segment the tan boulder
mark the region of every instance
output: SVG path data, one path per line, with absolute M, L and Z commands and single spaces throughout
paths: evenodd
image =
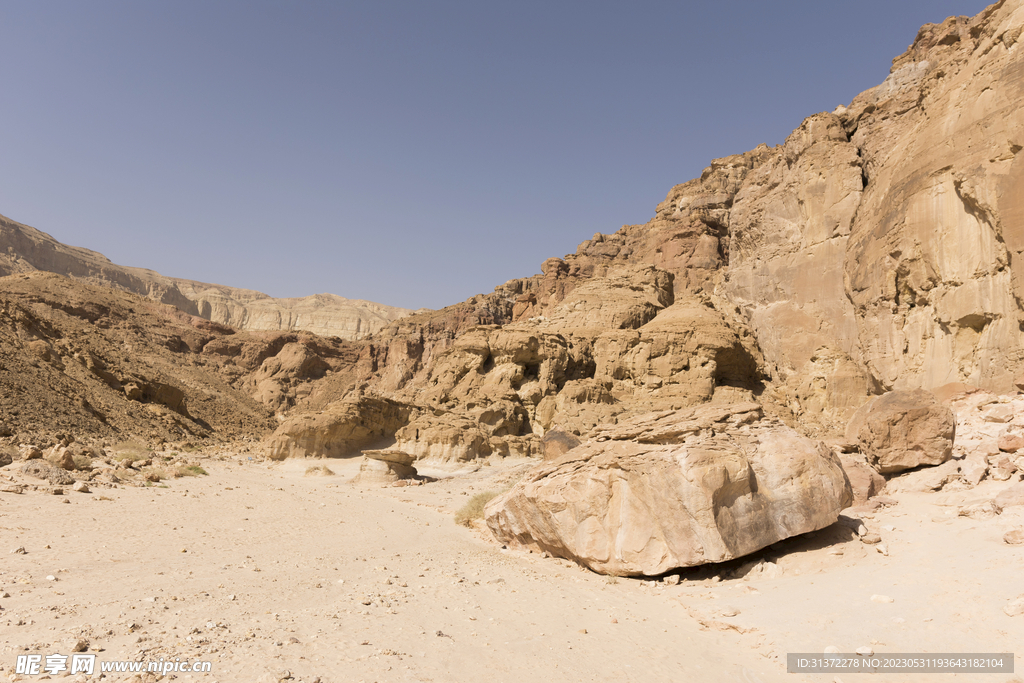
M 19 452 L 22 460 L 28 460 L 39 459 L 43 457 L 43 453 L 42 450 L 35 446 L 31 445 L 23 445 Z
M 864 504 L 868 499 L 880 494 L 885 489 L 886 480 L 875 470 L 869 466 L 864 456 L 857 454 L 849 454 L 843 453 L 838 456 L 845 472 L 850 482 L 853 494 L 853 500 L 851 504 L 855 506 Z
M 386 484 L 405 479 L 410 479 L 417 476 L 417 470 L 412 466 L 413 456 L 404 452 L 392 450 L 365 450 L 359 473 L 355 481 L 362 485 Z
M 392 439 L 396 430 L 408 421 L 412 408 L 394 401 L 366 396 L 355 396 L 350 399 L 333 404 L 326 410 L 313 414 L 301 414 L 286 419 L 264 443 L 267 457 L 275 461 L 289 457 L 343 457 L 357 455 L 361 449 L 381 445 Z
M 570 450 L 580 445 L 580 439 L 575 435 L 558 430 L 547 432 L 541 439 L 541 447 L 544 460 L 553 460 L 563 455 Z
M 1024 482 L 1019 482 L 1001 491 L 995 498 L 994 501 L 999 508 L 1004 509 L 1008 507 L 1024 505 Z
M 998 447 L 1001 452 L 1014 453 L 1024 447 L 1024 437 L 1014 434 L 1005 434 L 1000 437 L 998 441 Z
M 500 541 L 544 551 L 579 562 L 595 571 L 615 575 L 658 575 L 674 568 L 723 561 L 746 555 L 782 539 L 831 525 L 852 500 L 850 486 L 837 456 L 822 443 L 805 438 L 777 421 L 764 419 L 757 403 L 732 406 L 711 406 L 655 413 L 596 432 L 596 438 L 532 470 L 515 487 L 486 505 L 486 523 Z
M 847 427 L 846 439 L 858 442 L 869 463 L 883 474 L 898 472 L 924 465 L 937 465 L 951 459 L 955 430 L 955 418 L 950 408 L 941 404 L 931 393 L 921 390 L 893 391 L 870 400 L 856 412 Z

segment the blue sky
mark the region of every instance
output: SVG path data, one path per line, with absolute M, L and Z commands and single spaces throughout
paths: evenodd
M 438 308 L 538 271 L 543 259 L 569 253 L 592 234 L 647 221 L 670 187 L 698 175 L 711 159 L 782 141 L 808 115 L 843 104 L 886 77 L 892 58 L 906 49 L 921 25 L 953 14 L 974 15 L 988 4 L 972 0 L 701 2 L 418 1 L 330 2 L 19 2 L 0 0 L 0 213 L 49 233 L 62 242 L 100 251 L 119 264 L 148 267 L 170 275 L 294 296 L 325 292 L 400 306 Z

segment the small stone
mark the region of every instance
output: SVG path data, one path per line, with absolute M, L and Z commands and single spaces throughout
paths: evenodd
M 1013 453 L 1024 447 L 1024 437 L 1017 435 L 1009 434 L 1005 434 L 998 438 L 997 446 L 1000 451 L 1008 453 Z
M 55 582 L 59 579 L 53 575 L 47 575 L 46 578 L 47 581 Z
M 78 653 L 87 651 L 90 645 L 89 641 L 81 638 L 71 638 L 64 641 L 66 647 L 72 652 Z
M 888 556 L 888 550 L 885 544 L 880 543 L 875 546 L 876 551 L 884 556 Z
M 734 617 L 740 614 L 739 610 L 733 607 L 725 607 L 720 611 L 720 616 L 728 618 L 729 617 Z
M 882 528 L 889 532 L 893 532 L 897 529 L 892 525 L 886 525 L 882 527 Z
M 21 451 L 21 459 L 26 460 L 43 459 L 43 452 L 36 446 L 26 446 Z
M 233 594 L 231 594 L 227 596 L 229 601 L 234 601 L 236 598 L 237 597 Z
M 27 554 L 27 552 L 24 546 L 21 546 L 11 551 L 12 554 Z
M 663 582 L 668 585 L 679 585 L 681 576 L 677 575 L 671 575 L 664 577 Z
M 1003 608 L 1004 613 L 1011 617 L 1024 615 L 1024 593 L 1022 595 L 1011 601 Z
M 1004 542 L 1010 545 L 1024 545 L 1024 530 L 1018 529 L 1007 532 L 1003 537 Z
M 74 491 L 82 493 L 90 493 L 90 489 L 88 485 L 83 481 L 77 481 L 73 487 Z
M 867 544 L 877 544 L 881 542 L 881 537 L 876 533 L 868 533 L 861 536 L 860 539 L 861 542 Z
M 586 634 L 588 633 L 587 629 L 583 628 L 585 629 L 580 629 L 579 632 L 581 634 Z
M 865 656 L 871 656 L 874 654 L 874 650 L 868 646 L 864 646 L 856 649 L 855 651 L 858 655 Z
M 870 597 L 872 602 L 881 603 L 893 603 L 894 599 L 891 597 L 885 595 L 875 594 Z

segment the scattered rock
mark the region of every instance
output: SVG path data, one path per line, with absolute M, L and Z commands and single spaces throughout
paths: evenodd
M 881 493 L 886 483 L 885 478 L 869 465 L 865 457 L 858 453 L 839 453 L 839 459 L 850 482 L 853 493 L 853 505 L 861 505 L 871 498 Z
M 880 543 L 882 539 L 877 533 L 870 532 L 860 536 L 860 542 L 867 544 L 872 545 Z
M 1001 509 L 1014 506 L 1019 506 L 1024 505 L 1024 482 L 1019 482 L 1005 489 L 996 496 L 993 502 L 997 507 Z
M 69 638 L 64 640 L 64 648 L 69 651 L 74 653 L 85 652 L 88 650 L 90 643 L 88 640 L 81 638 Z
M 61 468 L 55 467 L 44 460 L 33 460 L 23 466 L 21 470 L 23 474 L 39 479 L 46 480 L 52 484 L 61 485 L 71 485 L 75 483 L 74 477 Z
M 986 501 L 982 502 L 969 504 L 958 507 L 957 512 L 958 516 L 981 520 L 986 519 L 990 519 L 1000 514 L 1002 510 L 1002 506 L 993 501 Z
M 1007 532 L 1003 537 L 1004 542 L 1010 545 L 1024 545 L 1024 530 L 1018 529 Z
M 862 537 L 868 534 L 867 527 L 861 519 L 845 514 L 840 514 L 837 520 L 838 525 L 851 529 L 857 536 Z
M 1013 434 L 1003 434 L 998 441 L 998 450 L 1009 453 L 1014 453 L 1023 448 L 1024 448 L 1024 437 Z
M 28 445 L 21 448 L 21 459 L 26 461 L 31 460 L 40 459 L 44 456 L 42 452 L 37 446 Z
M 874 654 L 874 650 L 871 647 L 865 646 L 855 649 L 856 654 L 863 656 L 871 656 Z
M 12 554 L 23 554 L 21 555 L 27 554 L 27 552 L 24 546 L 21 546 L 11 551 Z
M 999 403 L 985 407 L 982 411 L 982 417 L 984 421 L 994 423 L 1007 423 L 1013 420 L 1014 413 L 1013 408 L 1008 404 Z
M 73 489 L 74 491 L 82 493 L 90 493 L 90 487 L 83 481 L 79 481 L 74 484 Z
M 1011 617 L 1024 615 L 1024 593 L 1015 599 L 1009 602 L 1003 609 L 1004 613 Z

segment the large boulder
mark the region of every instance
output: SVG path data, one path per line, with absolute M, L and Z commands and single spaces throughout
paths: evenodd
M 746 555 L 785 538 L 830 526 L 853 499 L 850 486 L 837 456 L 822 443 L 808 439 L 775 420 L 765 419 L 758 403 L 726 405 L 657 412 L 597 432 L 594 438 L 553 461 L 537 466 L 514 487 L 488 504 L 484 513 L 489 527 L 500 541 L 544 551 L 582 563 L 597 572 L 615 575 L 658 575 L 675 568 L 729 560 Z
M 903 390 L 890 392 L 872 399 L 857 410 L 847 427 L 846 440 L 857 442 L 870 464 L 883 474 L 890 474 L 925 465 L 938 465 L 951 459 L 956 423 L 952 410 L 938 401 L 932 393 L 922 390 Z
M 273 460 L 280 460 L 290 457 L 346 457 L 358 455 L 362 449 L 390 445 L 397 430 L 408 421 L 412 411 L 411 407 L 397 402 L 370 396 L 355 396 L 349 399 L 332 404 L 328 409 L 319 413 L 293 416 L 285 420 L 265 442 L 266 456 Z

